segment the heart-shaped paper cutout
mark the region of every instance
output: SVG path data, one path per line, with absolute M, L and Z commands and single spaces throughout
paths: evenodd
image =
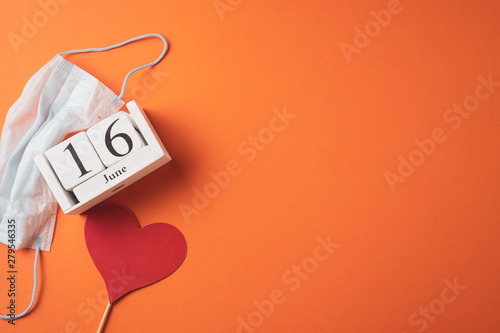
M 112 303 L 122 296 L 129 292 L 156 282 L 172 274 L 182 263 L 186 257 L 187 249 L 186 241 L 181 231 L 172 225 L 165 223 L 152 223 L 140 229 L 135 216 L 128 210 L 121 206 L 113 204 L 103 204 L 90 210 L 84 226 L 85 239 L 88 251 L 93 261 L 104 281 L 107 289 L 109 302 Z

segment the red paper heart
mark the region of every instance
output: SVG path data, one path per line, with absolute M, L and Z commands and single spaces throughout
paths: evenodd
M 154 223 L 140 228 L 134 215 L 124 207 L 113 204 L 98 205 L 90 211 L 85 223 L 85 239 L 88 251 L 94 263 L 104 280 L 108 294 L 109 303 L 112 303 L 119 298 L 129 292 L 161 280 L 174 272 L 182 263 L 186 257 L 187 249 L 186 241 L 181 231 L 172 225 L 164 223 Z

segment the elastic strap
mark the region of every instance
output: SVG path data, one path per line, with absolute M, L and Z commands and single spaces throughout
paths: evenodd
M 31 309 L 34 303 L 37 287 L 38 277 L 37 266 L 39 255 L 41 245 L 42 241 L 41 237 L 37 237 L 36 250 L 36 252 L 34 264 L 34 282 L 32 296 L 31 301 L 29 305 L 25 311 L 18 315 L 13 318 L 9 316 L 6 316 L 0 315 L 0 318 L 3 319 L 11 320 L 20 318 L 26 315 Z
M 150 37 L 157 37 L 161 39 L 164 43 L 164 48 L 160 56 L 154 61 L 148 64 L 138 67 L 131 71 L 127 74 L 122 85 L 121 91 L 119 95 L 113 102 L 114 105 L 123 97 L 126 84 L 131 74 L 137 71 L 142 69 L 156 64 L 162 60 L 166 53 L 168 48 L 168 44 L 165 38 L 161 35 L 154 33 L 150 33 L 130 39 L 121 43 L 106 47 L 100 48 L 92 48 L 76 50 L 62 52 L 57 55 L 61 56 L 66 54 L 79 53 L 94 52 L 98 52 L 105 51 L 117 48 L 138 40 L 144 39 Z

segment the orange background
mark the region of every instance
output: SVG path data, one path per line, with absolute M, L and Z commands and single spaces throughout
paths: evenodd
M 122 297 L 112 308 L 105 332 L 424 332 L 498 332 L 500 328 L 499 270 L 500 204 L 499 151 L 500 91 L 499 87 L 455 130 L 442 118 L 449 108 L 474 95 L 479 75 L 500 82 L 500 4 L 496 1 L 402 1 L 388 24 L 377 32 L 373 14 L 391 6 L 387 0 L 353 1 L 262 1 L 219 0 L 227 7 L 219 16 L 213 1 L 120 1 L 72 0 L 51 9 L 57 12 L 44 23 L 41 5 L 36 1 L 8 2 L 1 14 L 0 125 L 29 78 L 59 51 L 111 45 L 145 33 L 155 32 L 166 36 L 171 46 L 166 58 L 155 68 L 133 74 L 125 91 L 143 106 L 174 160 L 110 199 L 133 210 L 142 226 L 155 222 L 169 222 L 185 234 L 189 247 L 186 261 L 171 277 Z M 32 312 L 13 326 L 1 321 L 0 332 L 96 332 L 105 306 L 104 285 L 87 252 L 83 236 L 84 216 L 66 216 L 59 210 L 51 252 L 41 253 L 39 291 Z M 80 54 L 66 57 L 118 93 L 127 71 L 158 57 L 162 42 L 152 38 L 106 53 Z M 242 171 L 196 215 L 184 218 L 178 205 L 193 205 L 194 189 L 203 190 L 212 180 L 209 173 L 223 171 L 230 160 L 238 161 Z M 418 158 L 416 141 L 428 139 L 435 128 L 442 128 L 447 138 L 402 182 L 396 183 L 392 192 L 383 174 L 398 172 L 399 156 Z M 274 110 L 284 110 L 296 116 L 250 162 L 237 148 L 269 126 Z M 31 293 L 34 250 L 18 250 L 18 311 L 27 307 Z M 0 243 L 0 313 L 6 314 L 8 284 L 6 280 L 7 247 Z M 356 26 L 363 30 L 368 23 L 372 37 L 347 60 L 340 45 L 355 45 Z M 313 260 L 319 239 L 329 238 L 340 246 L 323 261 Z M 22 36 L 23 18 L 31 23 L 36 16 L 40 27 L 21 44 L 14 48 L 8 36 Z M 268 316 L 257 314 L 255 302 L 265 304 L 274 290 L 282 291 L 281 301 Z M 454 295 L 444 280 L 468 287 Z M 238 330 L 239 317 L 257 327 Z M 294 273 L 293 266 L 303 264 L 311 273 Z M 431 306 L 430 319 L 418 314 Z

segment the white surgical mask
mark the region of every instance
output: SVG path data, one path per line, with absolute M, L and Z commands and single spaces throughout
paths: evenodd
M 120 109 L 125 103 L 121 100 L 129 76 L 136 71 L 159 62 L 167 51 L 167 41 L 159 34 L 148 34 L 105 48 L 87 49 L 64 52 L 58 55 L 38 71 L 27 83 L 20 97 L 9 110 L 3 128 L 0 141 L 0 242 L 10 246 L 14 245 L 16 250 L 26 248 L 36 249 L 36 260 L 40 250 L 50 251 L 57 210 L 57 203 L 33 160 L 35 156 L 42 154 L 65 138 L 68 134 L 86 129 Z M 128 73 L 123 83 L 121 94 L 118 96 L 93 76 L 63 58 L 62 54 L 85 52 L 103 51 L 119 47 L 134 41 L 148 37 L 158 37 L 163 40 L 165 47 L 159 58 L 153 62 L 135 69 Z M 37 266 L 35 261 L 35 280 L 32 301 L 27 310 L 14 318 L 22 317 L 31 309 L 36 291 Z M 15 224 L 15 232 L 9 232 L 11 224 Z M 4 320 L 12 317 L 0 316 Z

